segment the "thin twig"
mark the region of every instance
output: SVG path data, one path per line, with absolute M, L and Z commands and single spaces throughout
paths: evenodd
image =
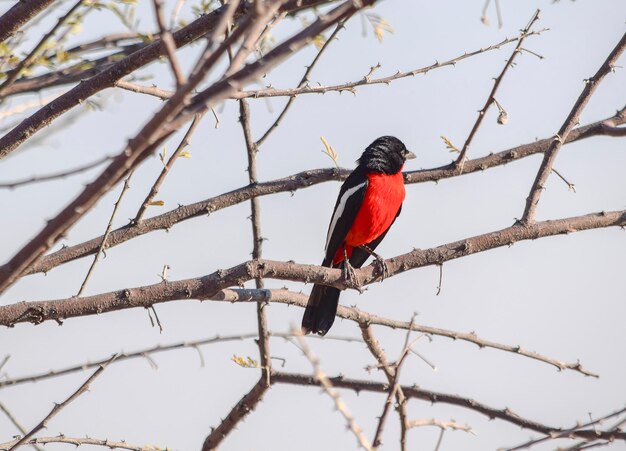
M 364 435 L 362 429 L 356 422 L 343 401 L 326 374 L 322 369 L 318 358 L 312 353 L 299 329 L 294 328 L 292 332 L 296 337 L 299 347 L 307 359 L 313 367 L 314 373 L 314 378 L 335 403 L 335 407 L 342 415 L 346 421 L 348 428 L 354 435 L 360 447 L 368 451 L 373 449 L 372 446 Z
M 0 401 L 0 411 L 2 411 L 16 428 L 20 431 L 21 434 L 25 434 L 27 433 L 26 429 L 22 425 L 15 417 L 9 409 Z M 35 444 L 31 444 L 33 448 L 39 451 L 43 451 L 43 448 Z M 0 445 L 0 449 L 2 449 L 2 445 Z
M 508 70 L 512 66 L 516 56 L 518 54 L 525 38 L 531 35 L 530 30 L 533 25 L 539 18 L 540 9 L 537 9 L 524 29 L 520 33 L 516 46 L 501 72 L 496 79 L 485 104 L 479 112 L 476 120 L 461 150 L 460 154 L 455 163 L 459 170 L 459 172 L 463 172 L 463 168 L 469 147 L 473 139 L 485 116 L 488 109 L 494 101 L 494 97 L 499 86 L 504 76 Z
M 44 419 L 14 444 L 9 447 L 8 451 L 15 450 L 26 442 L 35 434 L 40 430 L 47 427 L 48 422 L 62 410 L 89 389 L 90 385 L 107 367 L 116 357 L 114 354 L 107 362 L 103 364 L 70 396 L 59 404 L 55 404 L 53 408 Z
M 576 193 L 576 191 L 575 184 L 571 183 L 559 172 L 554 168 L 552 168 L 552 172 L 553 172 L 569 187 L 567 188 L 575 193 Z
M 160 174 L 155 181 L 145 199 L 131 223 L 136 224 L 140 223 L 146 211 L 158 193 L 161 186 L 176 160 L 190 143 L 191 137 L 195 131 L 205 113 L 199 113 L 193 120 L 183 138 L 175 151 L 164 166 Z
M 535 221 L 537 206 L 559 150 L 566 141 L 570 132 L 579 122 L 580 115 L 595 91 L 606 75 L 613 71 L 616 62 L 626 48 L 626 32 L 591 79 L 585 80 L 585 85 L 575 104 L 553 140 L 549 148 L 545 153 L 527 198 L 523 215 L 520 222 L 525 225 L 531 224 Z
M 152 354 L 156 354 L 160 353 L 192 348 L 200 352 L 200 347 L 212 344 L 253 339 L 258 338 L 258 333 L 244 333 L 246 334 L 227 335 L 223 336 L 219 335 L 199 340 L 178 342 L 165 345 L 159 345 L 131 352 L 119 352 L 116 360 L 112 363 L 119 363 L 127 360 L 140 359 L 147 359 L 152 366 L 153 360 L 148 360 Z M 0 389 L 31 383 L 38 382 L 53 378 L 84 371 L 91 368 L 99 367 L 107 362 L 110 358 L 106 358 L 91 362 L 89 361 L 63 368 L 24 376 L 0 380 Z M 324 338 L 326 340 L 331 340 L 351 342 L 359 342 L 363 341 L 359 337 L 329 336 Z M 269 332 L 270 337 L 289 339 L 293 337 L 292 333 L 282 332 Z M 311 337 L 321 339 L 323 338 L 316 335 Z
M 107 239 L 112 229 L 113 223 L 119 207 L 126 192 L 130 186 L 130 181 L 133 173 L 132 170 L 124 181 L 122 189 L 117 200 L 114 205 L 114 207 L 101 242 L 88 271 L 75 297 L 80 297 L 84 290 L 90 278 L 101 255 L 105 252 Z
M 186 81 L 185 76 L 178 62 L 176 55 L 176 45 L 172 35 L 165 23 L 162 10 L 162 0 L 153 0 L 153 2 L 157 23 L 160 30 L 160 37 L 164 44 L 168 60 L 174 76 L 177 87 L 181 87 Z
M 310 74 L 322 55 L 344 26 L 346 21 L 345 20 L 340 22 L 320 49 L 311 63 L 307 68 L 297 87 L 300 88 L 308 84 Z M 296 97 L 295 94 L 294 96 L 290 96 L 285 106 L 274 122 L 256 142 L 256 146 L 261 146 L 274 130 L 278 127 L 290 108 Z
M 60 179 L 87 171 L 96 167 L 106 162 L 111 160 L 111 156 L 106 156 L 100 159 L 82 166 L 77 167 L 66 171 L 44 175 L 36 175 L 26 179 L 23 179 L 11 182 L 0 182 L 0 188 L 13 189 L 22 186 L 34 183 L 43 182 Z

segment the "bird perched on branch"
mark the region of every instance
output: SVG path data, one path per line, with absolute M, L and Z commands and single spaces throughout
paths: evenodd
M 360 268 L 371 254 L 380 264 L 384 278 L 386 271 L 383 259 L 374 252 L 399 214 L 405 197 L 405 192 L 403 176 L 401 171 L 406 160 L 416 158 L 400 140 L 391 136 L 384 136 L 377 139 L 367 147 L 358 161 L 358 165 L 348 177 L 341 187 L 328 230 L 324 258 L 322 266 L 333 268 L 343 266 L 345 277 L 357 285 L 353 268 Z M 302 321 L 302 330 L 305 334 L 310 332 L 325 335 L 333 324 L 337 310 L 340 290 L 336 288 L 315 284 L 312 289 Z

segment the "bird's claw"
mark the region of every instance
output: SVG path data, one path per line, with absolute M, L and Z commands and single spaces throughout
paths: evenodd
M 354 288 L 362 294 L 363 290 L 354 269 L 346 258 L 343 265 L 343 275 L 344 279 L 349 287 Z
M 385 278 L 389 277 L 390 273 L 389 269 L 386 263 L 384 258 L 383 258 L 377 254 L 373 254 L 374 259 L 374 265 L 377 267 L 381 277 L 380 279 L 381 283 Z

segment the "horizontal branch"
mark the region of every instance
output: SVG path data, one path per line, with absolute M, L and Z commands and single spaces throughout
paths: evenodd
M 253 260 L 225 270 L 219 270 L 203 277 L 174 281 L 168 281 L 143 287 L 129 288 L 82 298 L 73 298 L 57 300 L 22 302 L 0 307 L 0 325 L 11 327 L 18 323 L 29 322 L 36 324 L 50 320 L 61 322 L 66 319 L 137 307 L 147 308 L 157 303 L 191 299 L 209 299 L 235 302 L 250 301 L 267 301 L 287 303 L 304 306 L 306 300 L 284 290 L 225 290 L 231 286 L 240 286 L 247 281 L 259 277 L 315 283 L 334 286 L 340 288 L 351 288 L 344 279 L 341 270 L 325 268 L 318 266 L 266 260 Z M 415 268 L 441 264 L 446 261 L 526 240 L 590 229 L 615 226 L 626 226 L 626 211 L 599 213 L 551 221 L 539 222 L 529 226 L 514 225 L 504 229 L 424 250 L 416 250 L 386 261 L 390 276 Z M 340 307 L 339 316 L 361 323 L 382 325 L 390 327 L 411 328 L 417 331 L 471 342 L 481 347 L 489 347 L 514 353 L 548 363 L 562 370 L 567 369 L 578 371 L 586 375 L 596 376 L 577 363 L 568 363 L 545 357 L 517 346 L 504 345 L 478 338 L 474 333 L 459 333 L 442 329 L 416 325 L 412 326 L 352 309 Z M 356 272 L 365 285 L 376 281 L 379 277 L 377 266 L 371 265 Z M 260 294 L 265 299 L 257 299 Z
M 258 332 L 233 335 L 216 335 L 212 337 L 198 340 L 186 341 L 178 342 L 165 345 L 159 345 L 132 352 L 124 352 L 118 353 L 116 359 L 112 363 L 116 364 L 126 360 L 141 359 L 146 359 L 156 370 L 156 364 L 150 356 L 159 353 L 192 348 L 199 351 L 200 347 L 212 344 L 251 339 L 258 339 Z M 0 389 L 29 383 L 40 382 L 40 381 L 84 371 L 88 369 L 98 367 L 106 363 L 111 357 L 107 357 L 93 362 L 89 361 L 74 365 L 65 368 L 23 376 L 8 378 L 0 380 Z M 363 342 L 360 338 L 355 337 L 335 336 L 325 337 L 325 339 L 352 342 Z M 293 337 L 292 333 L 269 332 L 270 337 L 288 339 Z M 204 365 L 203 357 L 200 353 L 201 364 Z M 315 338 L 324 339 L 321 337 L 316 335 Z
M 521 427 L 548 435 L 560 434 L 567 430 L 566 438 L 575 438 L 614 440 L 626 440 L 626 432 L 620 431 L 599 431 L 595 429 L 565 429 L 549 426 L 520 416 L 507 408 L 499 409 L 488 406 L 469 398 L 422 389 L 416 385 L 410 386 L 401 386 L 406 397 L 423 400 L 433 403 L 443 403 L 462 407 L 482 414 L 491 419 L 499 419 Z M 339 376 L 337 377 L 329 378 L 334 387 L 353 390 L 358 393 L 362 391 L 383 393 L 387 394 L 389 390 L 388 384 L 363 380 L 350 379 Z M 274 371 L 271 375 L 271 383 L 282 383 L 309 386 L 319 386 L 319 382 L 312 376 Z
M 24 322 L 39 323 L 49 320 L 59 321 L 68 318 L 96 314 L 128 308 L 148 307 L 156 303 L 179 299 L 211 299 L 224 289 L 234 286 L 242 286 L 245 282 L 260 277 L 326 285 L 342 289 L 355 288 L 344 276 L 342 269 L 268 260 L 252 260 L 227 269 L 220 269 L 213 273 L 199 278 L 169 281 L 147 286 L 120 290 L 88 297 L 48 301 L 21 302 L 0 307 L 0 325 L 9 326 Z M 621 211 L 603 212 L 555 220 L 549 220 L 523 226 L 517 224 L 503 229 L 423 250 L 418 249 L 385 261 L 389 277 L 416 268 L 441 264 L 447 261 L 527 240 L 605 227 L 626 226 L 626 209 Z M 366 285 L 380 280 L 378 265 L 370 265 L 354 271 L 362 284 Z
M 141 224 L 131 224 L 112 231 L 107 242 L 107 248 L 111 248 L 141 235 L 159 230 L 168 230 L 180 222 L 217 211 L 249 200 L 255 197 L 284 192 L 291 192 L 324 182 L 344 180 L 351 171 L 347 169 L 328 168 L 305 171 L 277 180 L 249 185 L 190 205 L 180 206 L 174 210 L 143 220 Z M 548 138 L 531 143 L 519 146 L 483 157 L 465 161 L 463 175 L 506 164 L 532 155 L 541 153 L 548 149 L 552 139 Z M 98 248 L 102 235 L 88 241 L 56 251 L 42 258 L 23 274 L 45 273 L 56 267 L 73 260 L 93 254 Z M 607 129 L 626 123 L 626 106 L 612 117 L 577 128 L 570 133 L 568 142 L 605 134 Z M 459 170 L 452 164 L 427 170 L 405 172 L 405 182 L 410 184 L 434 181 L 459 176 Z M 0 275 L 7 270 L 5 265 L 0 267 Z
M 170 448 L 164 448 L 156 447 L 153 445 L 139 446 L 128 443 L 125 441 L 117 441 L 106 439 L 98 439 L 87 437 L 68 437 L 64 435 L 58 435 L 60 436 L 32 438 L 25 441 L 22 445 L 35 445 L 40 444 L 44 445 L 52 443 L 60 443 L 72 445 L 76 447 L 84 445 L 98 446 L 105 447 L 112 450 L 115 449 L 120 449 L 134 451 L 166 451 Z M 5 451 L 9 449 L 18 442 L 18 438 L 12 441 L 0 444 L 0 451 Z

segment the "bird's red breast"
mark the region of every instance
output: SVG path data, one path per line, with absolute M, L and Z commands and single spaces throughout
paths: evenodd
M 345 239 L 346 249 L 349 258 L 352 253 L 352 248 L 372 242 L 382 234 L 391 226 L 405 197 L 405 189 L 402 171 L 395 174 L 373 173 L 367 173 L 368 184 L 364 199 L 355 219 Z M 344 251 L 342 246 L 337 252 L 333 260 L 334 265 L 344 260 Z

